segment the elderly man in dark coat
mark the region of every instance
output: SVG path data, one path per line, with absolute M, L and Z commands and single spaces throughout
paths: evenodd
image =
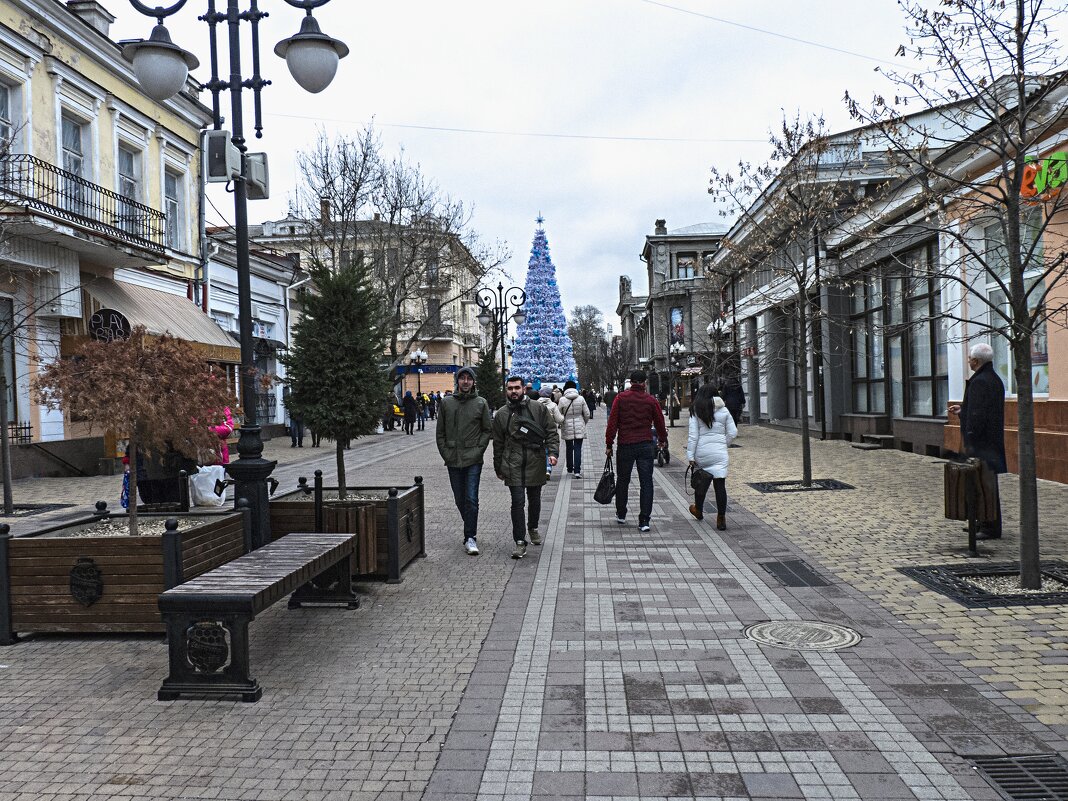
M 950 411 L 959 414 L 964 454 L 982 460 L 986 467 L 982 474 L 984 491 L 992 495 L 996 502 L 997 514 L 996 521 L 983 523 L 979 535 L 979 539 L 996 539 L 1002 536 L 1001 508 L 998 487 L 998 475 L 1007 471 L 1004 438 L 1005 431 L 1004 418 L 1005 386 L 993 367 L 993 351 L 989 344 L 981 343 L 973 346 L 969 352 L 969 365 L 974 375 L 967 381 L 962 405 L 950 407 Z

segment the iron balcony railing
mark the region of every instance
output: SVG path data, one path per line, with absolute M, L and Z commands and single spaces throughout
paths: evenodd
M 23 154 L 11 154 L 0 157 L 0 197 L 21 201 L 31 207 L 97 232 L 108 237 L 160 252 L 164 252 L 165 216 L 162 212 L 132 200 L 36 157 Z

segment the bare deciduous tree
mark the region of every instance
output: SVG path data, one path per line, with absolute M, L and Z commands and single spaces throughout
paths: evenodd
M 801 397 L 796 413 L 800 421 L 802 454 L 802 481 L 805 487 L 812 484 L 810 425 L 807 392 L 812 326 L 823 319 L 819 302 L 821 232 L 834 225 L 848 211 L 856 212 L 855 178 L 873 173 L 860 154 L 860 139 L 855 133 L 829 134 L 822 118 L 804 118 L 799 114 L 792 119 L 785 116 L 779 129 L 770 136 L 771 152 L 767 161 L 757 164 L 741 162 L 733 172 L 713 168 L 709 192 L 720 205 L 722 215 L 735 221 L 732 235 L 724 239 L 716 263 L 751 286 L 769 306 L 786 308 L 781 323 L 792 325 L 792 331 L 776 331 L 764 341 L 780 343 L 777 347 L 763 350 L 761 369 L 767 370 L 776 362 L 794 370 Z
M 1049 27 L 1064 5 L 1036 0 L 945 0 L 939 3 L 903 0 L 909 41 L 897 51 L 903 67 L 885 71 L 893 90 L 863 105 L 847 94 L 846 101 L 855 119 L 878 128 L 894 147 L 894 155 L 911 175 L 912 205 L 942 240 L 936 275 L 947 287 L 943 317 L 952 322 L 957 338 L 987 337 L 1011 354 L 1011 377 L 1017 400 L 1021 583 L 1024 588 L 1039 588 L 1039 521 L 1036 475 L 1033 345 L 1044 339 L 1047 322 L 1064 323 L 1068 302 L 1064 289 L 1068 258 L 1063 242 L 1063 208 L 1068 199 L 1059 189 L 1068 179 L 1068 161 L 1050 152 L 1068 127 L 1068 59 Z
M 354 259 L 369 263 L 384 301 L 390 369 L 397 367 L 416 344 L 428 338 L 451 333 L 449 316 L 458 302 L 472 297 L 479 283 L 502 265 L 509 255 L 504 244 L 485 245 L 471 227 L 470 209 L 447 194 L 403 153 L 390 160 L 384 157 L 378 136 L 370 126 L 355 138 L 329 138 L 323 133 L 310 149 L 297 156 L 302 182 L 297 194 L 297 214 L 310 223 L 307 233 L 310 254 L 321 263 L 342 265 Z
M 605 382 L 604 366 L 601 358 L 607 333 L 604 328 L 602 312 L 596 307 L 591 305 L 575 306 L 571 312 L 568 322 L 568 334 L 572 343 L 578 376 L 584 388 L 601 390 Z

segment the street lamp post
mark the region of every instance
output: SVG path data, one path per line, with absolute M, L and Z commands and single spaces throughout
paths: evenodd
M 420 349 L 418 349 L 409 354 L 409 361 L 411 365 L 416 367 L 417 379 L 417 392 L 421 397 L 421 378 L 422 368 L 428 361 L 428 354 Z
M 675 388 L 675 379 L 671 374 L 672 367 L 678 367 L 681 372 L 682 357 L 684 357 L 686 350 L 685 344 L 681 342 L 676 342 L 670 346 L 668 359 L 669 369 L 669 411 L 670 425 L 674 428 L 676 395 Z M 679 360 L 679 364 L 675 364 L 675 360 Z
M 505 388 L 507 375 L 506 356 L 506 336 L 508 313 L 512 308 L 516 309 L 511 316 L 518 328 L 525 322 L 527 314 L 523 307 L 526 301 L 525 291 L 515 286 L 506 290 L 500 282 L 496 289 L 482 287 L 476 290 L 476 303 L 480 309 L 478 317 L 479 323 L 484 326 L 494 324 L 495 338 L 499 338 L 501 347 L 501 368 L 502 392 Z
M 245 498 L 251 510 L 253 546 L 258 547 L 270 541 L 267 480 L 277 463 L 262 458 L 263 444 L 256 410 L 249 254 L 247 164 L 243 122 L 243 88 L 253 90 L 256 138 L 262 137 L 261 89 L 271 83 L 260 76 L 259 22 L 269 14 L 258 9 L 258 0 L 248 0 L 248 9 L 242 12 L 239 0 L 226 0 L 226 11 L 218 11 L 216 0 L 207 0 L 207 12 L 198 19 L 208 24 L 212 79 L 204 86 L 212 92 L 213 129 L 222 130 L 220 94 L 228 90 L 231 101 L 232 142 L 241 155 L 241 173 L 233 178 L 234 190 L 241 363 L 240 386 L 244 417 L 237 446 L 239 458 L 226 467 L 235 484 L 235 503 Z M 133 70 L 144 93 L 160 103 L 177 95 L 185 86 L 189 70 L 200 66 L 196 57 L 172 42 L 163 20 L 179 11 L 188 0 L 179 0 L 168 7 L 151 8 L 138 0 L 129 1 L 138 12 L 158 20 L 148 39 L 124 43 L 122 55 L 133 64 Z M 275 53 L 285 59 L 293 77 L 301 87 L 313 94 L 324 90 L 334 78 L 339 60 L 349 53 L 344 43 L 322 34 L 311 12 L 330 0 L 284 0 L 287 4 L 307 11 L 299 33 L 277 44 Z M 251 25 L 252 77 L 242 77 L 241 25 L 244 21 Z M 230 74 L 226 81 L 219 78 L 218 25 L 226 23 Z

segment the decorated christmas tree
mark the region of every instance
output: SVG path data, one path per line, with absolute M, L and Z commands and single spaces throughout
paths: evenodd
M 543 227 L 544 219 L 538 216 L 525 285 L 526 301 L 525 310 L 527 314 L 525 321 L 518 329 L 513 354 L 512 373 L 522 376 L 537 389 L 543 384 L 562 384 L 567 380 L 577 380 L 575 361 L 560 296 L 555 267 L 551 260 L 547 238 Z

